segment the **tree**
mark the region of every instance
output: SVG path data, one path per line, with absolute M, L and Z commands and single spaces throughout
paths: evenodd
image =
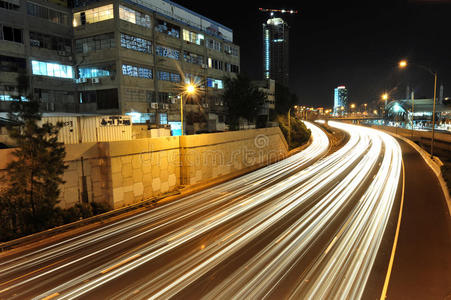
M 33 101 L 17 101 L 12 108 L 14 113 L 10 113 L 10 118 L 20 123 L 20 126 L 8 126 L 8 133 L 16 142 L 17 149 L 12 153 L 15 159 L 7 165 L 7 174 L 2 179 L 7 181 L 7 187 L 0 199 L 0 211 L 2 215 L 2 240 L 6 234 L 11 238 L 33 233 L 57 225 L 56 214 L 56 207 L 60 192 L 59 185 L 63 183 L 62 175 L 67 167 L 64 163 L 65 151 L 64 144 L 56 141 L 61 124 L 53 125 L 46 122 L 39 127 L 38 122 L 42 119 L 39 110 L 39 102 Z
M 225 85 L 223 96 L 223 100 L 227 107 L 227 122 L 232 130 L 238 129 L 240 118 L 244 118 L 253 123 L 256 117 L 259 107 L 265 103 L 266 95 L 256 87 L 252 87 L 250 79 L 246 75 L 238 74 L 236 78 L 226 77 L 224 81 Z

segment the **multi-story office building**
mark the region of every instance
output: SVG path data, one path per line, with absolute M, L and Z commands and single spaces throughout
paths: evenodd
M 348 108 L 347 106 L 348 104 L 348 92 L 345 86 L 338 86 L 338 87 L 334 89 L 334 108 L 333 106 L 334 115 L 342 115 L 346 113 Z
M 1 68 L 7 70 L 7 77 L 0 75 L 0 101 L 5 102 L 20 94 L 17 75 L 26 72 L 31 94 L 45 103 L 42 109 L 50 111 L 107 114 L 132 114 L 135 121 L 162 124 L 180 121 L 180 100 L 178 96 L 187 82 L 195 82 L 199 88 L 195 97 L 188 98 L 185 108 L 185 128 L 192 130 L 220 130 L 224 122 L 224 109 L 221 97 L 224 77 L 238 73 L 240 68 L 239 47 L 233 44 L 233 34 L 232 30 L 175 3 L 165 0 L 135 0 L 75 1 L 72 10 L 66 7 L 64 2 L 55 3 L 36 0 L 0 0 L 0 14 L 1 18 L 0 48 Z
M 10 101 L 22 97 L 22 99 L 33 94 L 43 102 L 43 109 L 50 111 L 75 111 L 76 107 L 74 61 L 72 55 L 72 41 L 71 10 L 59 2 L 48 1 L 0 0 L 0 111 L 8 110 Z
M 263 25 L 263 79 L 273 79 L 278 83 L 288 86 L 289 80 L 289 26 L 282 18 L 270 18 Z

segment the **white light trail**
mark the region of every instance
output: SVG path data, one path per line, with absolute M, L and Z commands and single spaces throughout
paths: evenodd
M 399 146 L 392 137 L 372 129 L 334 122 L 328 123 L 349 133 L 349 142 L 330 156 L 323 157 L 329 146 L 327 136 L 316 126 L 305 123 L 312 130 L 313 142 L 305 150 L 284 160 L 202 192 L 168 203 L 153 210 L 74 238 L 12 260 L 0 262 L 0 274 L 12 274 L 15 270 L 41 266 L 66 255 L 72 255 L 72 259 L 5 287 L 0 284 L 0 290 L 17 290 L 42 278 L 47 280 L 53 274 L 70 274 L 72 265 L 95 262 L 90 270 L 49 289 L 37 298 L 58 294 L 58 299 L 70 299 L 80 297 L 113 281 L 126 276 L 167 254 L 207 237 L 199 248 L 193 248 L 183 256 L 179 257 L 156 273 L 143 278 L 109 298 L 118 299 L 135 297 L 168 298 L 176 295 L 231 258 L 252 246 L 253 241 L 267 238 L 268 233 L 280 228 L 244 265 L 237 267 L 206 290 L 206 298 L 264 298 L 277 294 L 277 289 L 284 284 L 286 276 L 313 251 L 317 251 L 314 262 L 301 274 L 288 294 L 292 299 L 307 298 L 357 298 L 361 297 L 376 256 L 396 196 L 401 168 L 401 154 Z M 113 257 L 107 261 L 100 259 L 110 251 L 146 237 L 150 238 L 123 255 Z M 77 256 L 77 250 L 92 247 L 92 252 Z M 336 232 L 328 241 L 326 233 L 332 230 Z M 166 232 L 162 230 L 176 225 L 175 229 Z M 215 231 L 214 238 L 208 235 Z

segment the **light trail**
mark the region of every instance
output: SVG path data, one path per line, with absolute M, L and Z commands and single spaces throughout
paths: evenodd
M 58 299 L 82 298 L 91 293 L 114 288 L 114 282 L 127 280 L 127 284 L 119 290 L 107 293 L 110 299 L 136 298 L 167 299 L 189 290 L 204 298 L 265 298 L 277 295 L 282 289 L 287 291 L 286 298 L 361 298 L 380 246 L 397 191 L 401 167 L 401 154 L 399 146 L 393 138 L 376 130 L 330 121 L 331 125 L 347 132 L 350 136 L 347 144 L 329 156 L 323 157 L 329 147 L 327 136 L 316 126 L 306 123 L 312 131 L 313 141 L 305 150 L 284 160 L 204 191 L 166 204 L 155 209 L 14 259 L 0 262 L 0 298 L 4 292 L 12 299 L 31 294 L 37 298 L 54 297 Z M 20 282 L 1 280 L 21 272 L 31 274 Z M 213 283 L 205 277 L 212 272 L 220 274 Z M 63 258 L 62 262 L 46 269 L 42 267 Z M 29 273 L 37 268 L 43 268 L 43 272 Z M 201 285 L 203 289 L 195 289 L 195 285 Z M 253 254 L 240 261 L 248 253 Z M 134 274 L 142 274 L 134 279 Z

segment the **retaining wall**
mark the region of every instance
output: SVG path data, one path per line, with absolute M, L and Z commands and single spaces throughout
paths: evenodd
M 179 186 L 203 183 L 215 178 L 253 166 L 271 163 L 286 156 L 288 149 L 286 142 L 279 128 L 264 128 L 251 130 L 172 137 L 147 138 L 125 141 L 75 144 L 66 146 L 66 163 L 68 167 L 64 174 L 65 184 L 61 186 L 60 207 L 67 208 L 80 201 L 92 201 L 109 203 L 114 209 L 120 207 L 161 195 L 168 192 L 176 190 Z M 0 175 L 5 172 L 6 165 L 13 158 L 11 155 L 12 149 L 0 150 Z

